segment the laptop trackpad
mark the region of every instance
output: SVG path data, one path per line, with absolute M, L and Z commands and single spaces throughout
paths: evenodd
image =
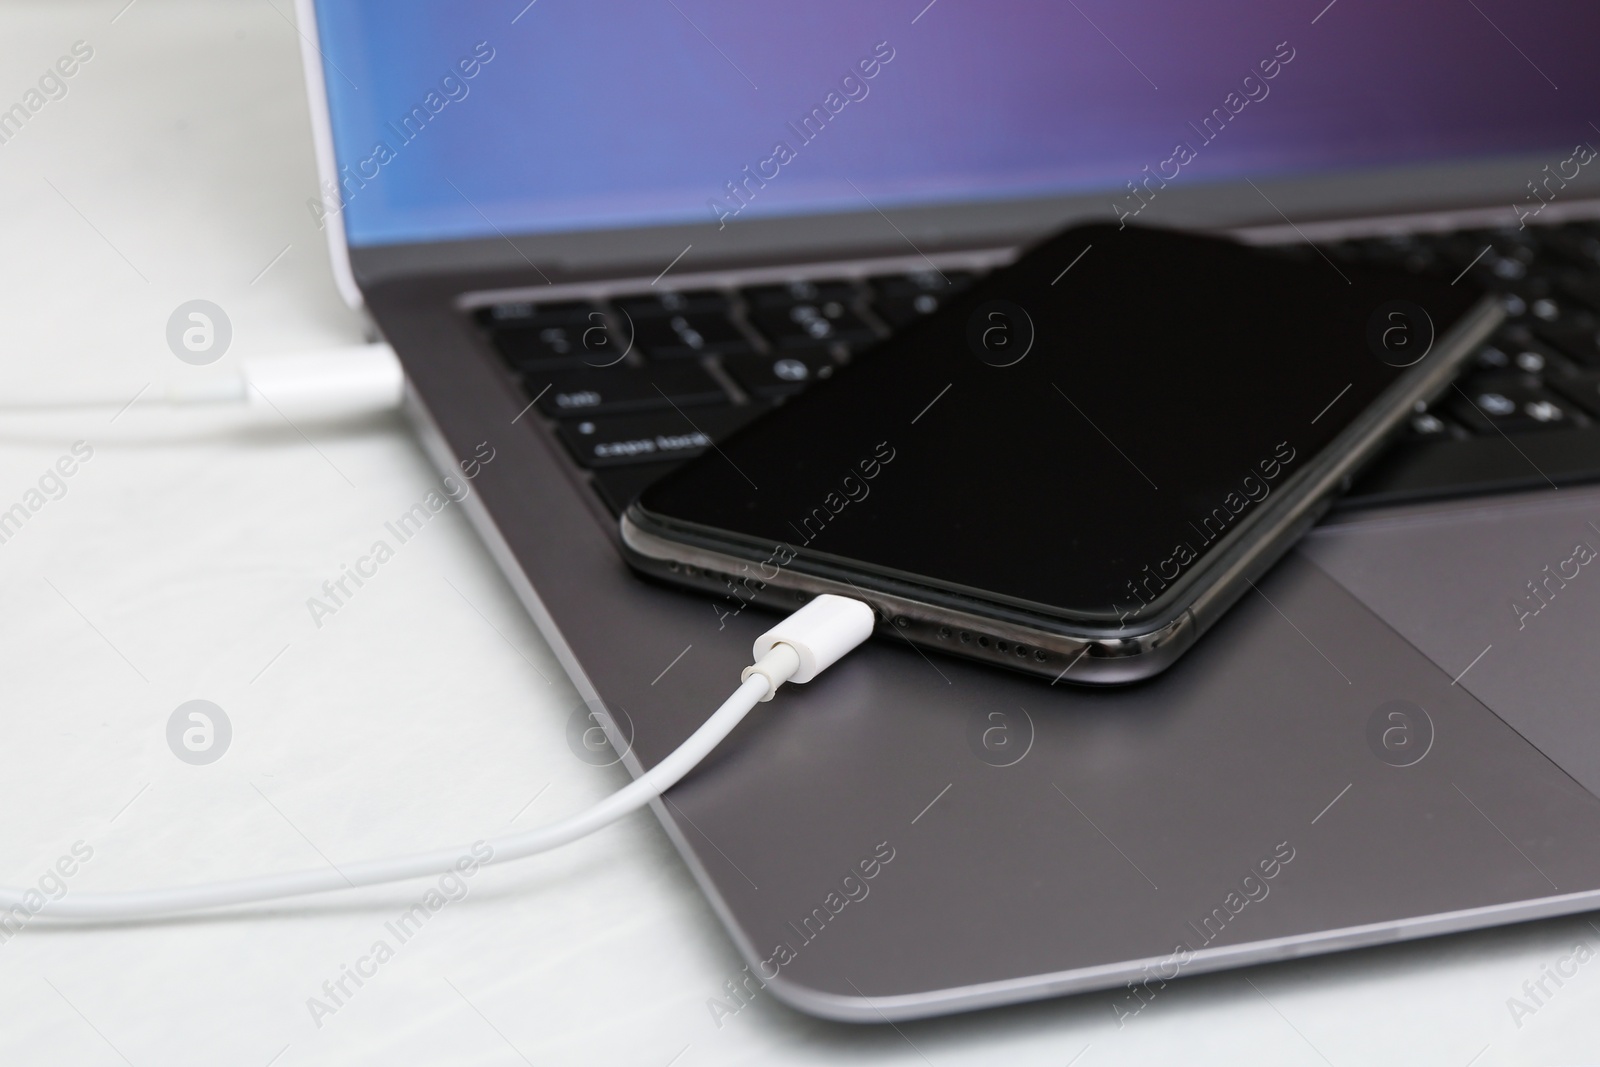
M 1600 490 L 1582 488 L 1522 497 L 1397 509 L 1330 522 L 1305 539 L 1300 550 L 1454 679 L 1592 793 L 1600 795 Z

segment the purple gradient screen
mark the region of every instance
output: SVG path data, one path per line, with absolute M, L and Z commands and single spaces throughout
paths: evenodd
M 719 221 L 730 227 L 754 217 L 1105 191 L 1108 217 L 1150 173 L 1181 184 L 1545 151 L 1558 163 L 1580 142 L 1600 142 L 1600 68 L 1591 55 L 1600 33 L 1600 7 L 1539 0 L 1412 0 L 1400 6 L 1368 0 L 1215 0 L 1209 3 L 1083 1 L 1061 5 L 992 0 L 733 4 L 704 0 L 564 0 L 434 3 L 411 0 L 327 0 L 316 5 L 341 183 L 307 206 L 319 217 L 342 214 L 350 243 L 364 246 L 556 231 Z

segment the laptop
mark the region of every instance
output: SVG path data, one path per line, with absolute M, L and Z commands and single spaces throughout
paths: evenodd
M 933 2 L 718 6 L 703 0 L 460 3 L 301 0 L 299 12 L 321 175 L 305 210 L 326 231 L 340 287 L 400 354 L 414 427 L 439 469 L 475 471 L 466 505 L 477 529 L 584 698 L 569 725 L 580 740 L 603 728 L 613 750 L 581 753 L 640 773 L 677 745 L 721 702 L 771 615 L 643 581 L 623 564 L 616 516 L 644 485 L 780 404 L 1058 226 L 1092 220 L 1224 231 L 1339 270 L 1388 263 L 1501 292 L 1508 319 L 1461 379 L 1354 488 L 1340 507 L 1174 669 L 1139 686 L 1091 690 L 925 652 L 889 634 L 748 720 L 654 811 L 748 965 L 706 1001 L 719 1022 L 761 996 L 828 1018 L 876 1023 L 1095 990 L 1120 1021 L 1136 1016 L 1180 976 L 1600 908 L 1600 655 L 1600 163 L 1600 72 L 1588 54 L 1600 12 L 1540 0 L 1384 7 L 1347 2 L 1120 5 Z M 1071 492 L 1070 469 L 1041 457 L 995 455 Z

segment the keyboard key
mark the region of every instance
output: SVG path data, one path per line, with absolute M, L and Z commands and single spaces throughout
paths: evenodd
M 870 342 L 876 338 L 875 332 L 861 316 L 842 302 L 830 300 L 819 303 L 799 303 L 779 308 L 752 310 L 751 317 L 760 332 L 778 348 L 812 347 L 833 342 L 853 343 Z
M 1528 308 L 1528 312 L 1533 318 L 1542 322 L 1555 322 L 1561 319 L 1563 312 L 1561 305 L 1555 300 L 1548 298 L 1535 299 Z
M 524 381 L 530 396 L 536 397 L 539 410 L 550 417 L 563 418 L 645 410 L 726 402 L 728 398 L 721 386 L 700 365 L 690 362 L 640 368 L 625 364 L 604 368 L 583 367 L 558 369 L 544 374 L 529 374 Z
M 910 295 L 921 293 L 933 293 L 937 295 L 949 295 L 967 288 L 977 276 L 973 271 L 951 269 L 942 271 L 922 270 L 901 274 L 876 276 L 867 281 L 871 289 L 878 297 Z
M 1559 369 L 1549 376 L 1550 386 L 1573 401 L 1593 418 L 1600 418 L 1600 371 L 1592 370 L 1581 370 Z
M 1532 332 L 1519 328 L 1511 328 L 1502 331 L 1493 343 L 1483 346 L 1477 354 L 1476 361 L 1484 370 L 1514 370 L 1530 375 L 1542 375 L 1552 364 L 1560 361 L 1557 355 L 1533 336 Z
M 1409 437 L 1418 440 L 1446 440 L 1463 435 L 1460 430 L 1444 418 L 1431 412 L 1424 411 L 1413 416 L 1409 425 Z
M 1574 416 L 1563 401 L 1543 389 L 1538 379 L 1528 375 L 1499 374 L 1476 376 L 1461 385 L 1465 397 L 1457 393 L 1450 406 L 1451 414 L 1473 431 L 1484 434 L 1511 433 L 1564 427 L 1574 423 Z
M 1512 359 L 1510 353 L 1506 349 L 1510 346 L 1503 343 L 1497 344 L 1488 344 L 1479 349 L 1474 358 L 1478 366 L 1485 370 L 1509 370 L 1512 365 Z
M 1517 369 L 1523 372 L 1534 375 L 1542 374 L 1548 366 L 1548 359 L 1544 353 L 1535 347 L 1525 346 L 1518 351 L 1514 357 L 1513 361 Z
M 1567 274 L 1562 276 L 1557 283 L 1557 292 L 1592 311 L 1600 312 L 1600 272 L 1585 274 Z
M 1552 227 L 1532 227 L 1529 232 L 1543 251 L 1570 266 L 1589 271 L 1600 270 L 1600 239 L 1593 235 L 1567 227 Z
M 1512 258 L 1526 265 L 1533 262 L 1537 255 L 1537 249 L 1533 235 L 1527 230 L 1514 227 L 1478 229 L 1461 231 L 1454 236 L 1463 243 L 1480 249 L 1486 245 L 1493 249 L 1489 255 Z
M 921 317 L 930 314 L 941 306 L 941 297 L 932 293 L 920 293 L 913 296 L 906 296 L 882 298 L 873 304 L 873 309 L 887 325 L 896 330 L 900 329 Z
M 720 290 L 707 289 L 684 292 L 669 291 L 645 296 L 617 298 L 612 303 L 633 318 L 671 315 L 683 313 L 726 313 L 732 308 L 731 296 Z
M 753 405 L 697 408 L 686 414 L 671 410 L 656 413 L 577 421 L 563 421 L 556 432 L 584 468 L 598 468 L 691 457 L 768 410 L 766 405 Z
M 518 369 L 582 365 L 602 367 L 620 361 L 625 348 L 610 331 L 599 308 L 591 304 L 573 304 L 547 308 L 524 305 L 500 305 L 496 308 L 511 308 L 519 313 L 496 321 L 492 334 L 494 343 L 508 362 Z M 522 308 L 531 308 L 526 314 L 520 314 Z
M 639 315 L 633 319 L 635 345 L 641 353 L 652 359 L 692 357 L 717 354 L 730 355 L 754 352 L 754 347 L 744 333 L 720 310 L 675 314 Z
M 855 285 L 847 280 L 799 280 L 779 285 L 770 285 L 750 287 L 743 290 L 743 296 L 753 309 L 782 308 L 797 304 L 812 304 L 830 302 L 848 303 L 856 298 L 857 292 Z
M 1373 265 L 1402 269 L 1413 272 L 1420 272 L 1435 268 L 1438 264 L 1438 257 L 1435 251 L 1412 234 L 1401 234 L 1347 241 L 1357 258 Z
M 601 322 L 592 325 L 548 326 L 538 329 L 497 331 L 494 336 L 495 345 L 510 364 L 520 370 L 534 370 L 543 368 L 584 365 L 602 367 L 618 361 L 624 351 Z
M 903 275 L 878 276 L 869 281 L 874 300 L 872 308 L 891 328 L 898 329 L 933 311 L 970 284 L 972 272 L 950 271 L 939 273 L 927 271 Z
M 1500 295 L 1509 316 L 1514 319 L 1519 315 L 1525 319 L 1535 306 L 1548 308 L 1553 304 L 1558 315 L 1563 304 L 1567 302 L 1556 290 L 1555 283 L 1551 276 L 1540 273 L 1531 273 L 1517 282 L 1498 279 L 1487 273 L 1480 263 L 1468 276 L 1486 289 Z
M 1495 281 L 1513 282 L 1523 280 L 1528 275 L 1528 266 L 1526 262 L 1516 257 L 1498 255 L 1492 252 L 1480 262 L 1480 268 L 1487 271 Z
M 1493 289 L 1513 286 L 1529 278 L 1531 266 L 1536 258 L 1536 250 L 1529 239 L 1514 230 L 1471 230 L 1437 239 L 1442 258 L 1458 272 L 1472 262 L 1472 274 L 1486 287 Z
M 1600 369 L 1600 324 L 1575 320 L 1570 320 L 1564 323 L 1538 326 L 1534 329 L 1538 336 L 1562 354 L 1587 367 Z
M 1471 265 L 1475 268 L 1482 266 L 1484 260 L 1494 254 L 1493 242 L 1479 238 L 1472 238 L 1462 234 L 1446 234 L 1442 235 L 1427 235 L 1423 240 L 1432 250 L 1437 258 L 1442 273 L 1448 274 L 1453 278 Z
M 724 359 L 724 367 L 740 386 L 749 394 L 775 399 L 795 394 L 816 380 L 831 376 L 835 368 L 834 362 L 823 352 L 797 353 L 774 358 L 755 356 Z
M 562 323 L 568 324 L 586 322 L 590 313 L 600 310 L 595 304 L 584 301 L 558 303 L 506 302 L 479 309 L 476 314 L 477 320 L 487 328 L 512 327 L 522 327 Z

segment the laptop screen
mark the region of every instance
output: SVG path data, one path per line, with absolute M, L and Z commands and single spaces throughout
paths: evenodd
M 1129 217 L 1166 187 L 1541 151 L 1568 179 L 1600 146 L 1600 67 L 1589 53 L 1600 34 L 1600 7 L 1546 0 L 1426 0 L 1380 5 L 1359 0 L 1164 2 L 962 0 L 730 4 L 701 0 L 477 0 L 446 5 L 415 0 L 321 0 L 317 26 L 340 180 L 307 205 L 320 222 L 340 214 L 352 246 L 703 222 L 731 226 L 747 219 L 1104 191 L 1108 217 Z

